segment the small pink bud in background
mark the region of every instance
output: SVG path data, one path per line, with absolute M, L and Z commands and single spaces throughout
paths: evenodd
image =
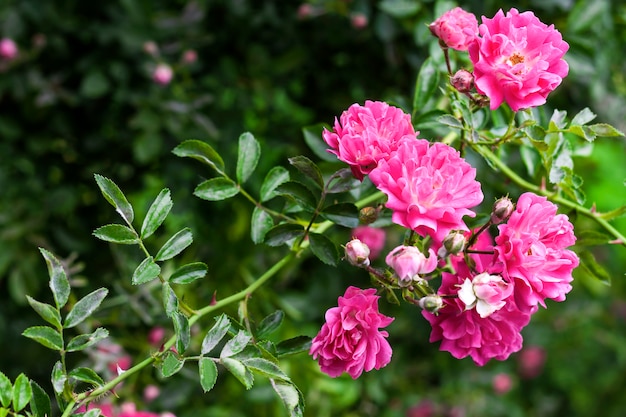
M 546 358 L 546 353 L 544 349 L 538 346 L 528 346 L 521 350 L 518 357 L 519 365 L 519 372 L 521 377 L 527 379 L 531 379 L 540 375 L 543 370 Z
M 368 246 L 370 252 L 369 259 L 376 259 L 380 254 L 385 244 L 386 237 L 386 233 L 383 229 L 367 226 L 359 226 L 352 231 L 353 238 L 358 239 Z
M 428 400 L 423 400 L 417 404 L 412 406 L 408 409 L 406 413 L 406 417 L 434 417 L 438 414 L 436 406 L 432 402 Z
M 18 54 L 18 48 L 16 44 L 12 39 L 8 38 L 3 38 L 0 42 L 0 58 L 2 58 L 10 61 L 16 58 Z
M 362 13 L 353 13 L 350 19 L 352 26 L 356 29 L 362 29 L 368 26 L 368 19 L 366 15 Z
M 436 314 L 443 306 L 443 300 L 441 296 L 437 295 L 429 295 L 419 299 L 418 304 L 421 308 L 431 313 Z
M 407 286 L 411 284 L 414 279 L 420 278 L 419 275 L 429 273 L 435 270 L 437 266 L 437 257 L 433 250 L 429 248 L 429 255 L 427 258 L 416 246 L 407 246 L 401 245 L 392 250 L 387 256 L 385 260 L 387 264 L 393 269 L 398 277 L 398 284 L 402 286 Z
M 143 48 L 144 52 L 151 56 L 155 56 L 159 54 L 159 49 L 156 43 L 152 41 L 148 41 L 143 44 Z
M 176 417 L 173 413 L 169 412 L 164 412 L 160 414 L 160 417 Z
M 456 72 L 450 79 L 451 85 L 458 91 L 462 93 L 466 93 L 470 92 L 473 87 L 474 81 L 473 74 L 466 70 L 462 69 Z
M 143 397 L 146 402 L 150 402 L 157 398 L 160 394 L 160 389 L 155 385 L 150 384 L 152 385 L 148 385 L 144 388 Z
M 366 267 L 370 265 L 369 254 L 370 256 L 370 250 L 368 246 L 364 243 L 358 239 L 354 239 L 346 244 L 345 249 L 345 256 L 348 261 L 353 265 L 359 267 Z
M 466 239 L 464 233 L 460 231 L 451 231 L 444 239 L 442 243 L 442 247 L 438 251 L 438 256 L 444 258 L 449 255 L 454 255 L 458 254 L 464 250 L 466 243 Z
M 305 19 L 313 16 L 313 7 L 310 3 L 304 3 L 299 6 L 297 13 L 298 18 L 301 19 Z
M 132 361 L 131 356 L 125 355 L 120 357 L 116 360 L 108 364 L 109 371 L 117 375 L 127 370 L 131 367 Z
M 155 69 L 152 76 L 154 82 L 158 84 L 163 86 L 168 85 L 171 81 L 173 77 L 173 71 L 171 67 L 166 64 L 159 64 Z
M 502 197 L 495 202 L 493 206 L 491 216 L 491 220 L 492 224 L 499 224 L 507 220 L 509 216 L 513 213 L 515 207 L 513 202 L 507 197 Z
M 197 60 L 197 53 L 194 49 L 189 49 L 184 51 L 183 55 L 182 60 L 185 64 L 192 64 L 196 62 Z
M 493 389 L 496 394 L 501 395 L 505 394 L 511 390 L 513 385 L 513 381 L 510 375 L 506 373 L 499 373 L 494 376 L 492 382 Z
M 32 43 L 35 48 L 40 49 L 42 48 L 46 45 L 47 41 L 47 36 L 41 33 L 36 33 L 32 38 Z
M 163 342 L 165 335 L 165 329 L 162 327 L 157 326 L 152 328 L 149 332 L 148 336 L 148 340 L 149 344 L 155 347 L 160 347 Z

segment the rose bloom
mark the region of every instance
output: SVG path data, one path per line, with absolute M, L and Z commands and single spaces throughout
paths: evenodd
M 448 11 L 428 26 L 431 32 L 443 42 L 447 46 L 456 50 L 462 51 L 466 51 L 470 42 L 478 33 L 478 23 L 475 15 L 466 11 L 459 7 L 457 7 Z
M 429 144 L 425 139 L 413 139 L 405 137 L 388 159 L 379 161 L 379 166 L 370 173 L 370 179 L 376 187 L 387 195 L 388 200 L 385 206 L 393 211 L 392 218 L 393 222 L 412 230 L 422 236 L 431 235 L 438 243 L 442 241 L 451 230 L 469 230 L 461 217 L 467 215 L 472 217 L 476 215 L 469 208 L 478 205 L 483 199 L 480 183 L 475 180 L 476 170 L 465 161 L 453 147 L 440 143 Z
M 152 77 L 154 82 L 160 85 L 164 86 L 170 83 L 173 77 L 173 70 L 169 65 L 165 64 L 158 64 L 154 70 Z
M 4 38 L 0 40 L 0 57 L 10 61 L 16 58 L 18 54 L 18 48 L 16 44 L 12 39 L 8 38 Z
M 530 11 L 519 13 L 514 7 L 505 15 L 500 9 L 492 19 L 482 17 L 482 23 L 479 27 L 479 35 L 469 45 L 469 56 L 474 66 L 475 84 L 479 92 L 488 96 L 492 110 L 500 106 L 503 101 L 507 103 L 513 111 L 543 105 L 548 94 L 557 87 L 568 73 L 569 68 L 567 62 L 562 58 L 570 46 L 563 40 L 559 31 L 552 25 L 548 26 L 542 22 Z
M 369 226 L 359 226 L 352 230 L 352 236 L 356 239 L 358 239 L 367 245 L 370 251 L 370 259 L 376 259 L 380 254 L 385 244 L 386 236 L 386 232 L 382 229 Z
M 340 160 L 349 164 L 355 177 L 361 180 L 375 168 L 379 160 L 387 158 L 390 152 L 395 150 L 400 139 L 404 136 L 416 137 L 416 133 L 412 125 L 410 115 L 405 113 L 400 109 L 383 102 L 373 101 L 366 101 L 364 106 L 355 103 L 342 113 L 339 121 L 335 120 L 333 131 L 324 130 L 322 134 L 324 141 L 332 148 L 327 151 L 336 155 Z
M 407 246 L 401 245 L 392 250 L 387 256 L 385 260 L 388 265 L 393 268 L 399 280 L 399 284 L 404 286 L 409 285 L 412 281 L 414 276 L 432 272 L 436 269 L 438 260 L 436 255 L 433 249 L 429 249 L 428 257 L 424 254 L 415 246 Z
M 571 290 L 572 272 L 579 262 L 577 255 L 567 248 L 575 243 L 576 238 L 573 232 L 573 226 L 565 214 L 556 214 L 557 206 L 543 197 L 528 192 L 521 195 L 513 212 L 506 223 L 498 226 L 499 234 L 495 240 L 496 244 L 494 248 L 497 258 L 497 263 L 502 270 L 503 276 L 515 284 L 515 299 L 521 309 L 528 309 L 539 304 L 545 307 L 545 298 L 563 302 L 567 293 Z
M 491 275 L 488 273 L 482 273 L 470 279 L 466 278 L 460 287 L 458 292 L 458 296 L 465 304 L 467 309 L 475 308 L 481 318 L 487 317 L 504 306 L 507 298 L 509 298 L 513 291 L 513 285 L 506 282 L 498 275 Z
M 346 291 L 344 295 L 338 298 L 338 307 L 334 307 L 328 310 L 325 315 L 326 322 L 322 327 L 319 333 L 313 338 L 310 353 L 319 363 L 321 370 L 332 377 L 336 377 L 346 372 L 354 379 L 358 378 L 363 372 L 382 368 L 390 362 L 392 354 L 391 347 L 386 339 L 388 332 L 379 330 L 388 326 L 394 319 L 378 312 L 378 301 L 380 297 L 375 295 L 376 289 L 368 289 L 364 290 L 351 286 Z

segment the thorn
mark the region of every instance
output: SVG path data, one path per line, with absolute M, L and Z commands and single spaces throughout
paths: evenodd
M 216 294 L 217 291 L 215 290 L 212 297 L 211 301 L 209 305 L 215 305 L 217 303 Z

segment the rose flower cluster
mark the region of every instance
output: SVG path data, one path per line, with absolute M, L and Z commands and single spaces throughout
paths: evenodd
M 503 360 L 522 348 L 521 332 L 539 306 L 546 307 L 545 300 L 563 301 L 571 288 L 572 272 L 578 265 L 578 256 L 567 248 L 576 242 L 573 227 L 566 215 L 557 213 L 557 206 L 541 196 L 528 192 L 518 197 L 516 204 L 505 196 L 494 203 L 490 218 L 482 227 L 470 231 L 463 218 L 476 216 L 472 209 L 482 203 L 483 195 L 473 167 L 452 146 L 419 138 L 409 114 L 384 102 L 366 101 L 364 105 L 353 104 L 335 122 L 332 131 L 325 129 L 322 136 L 338 159 L 348 164 L 357 179 L 367 179 L 388 198 L 384 207 L 392 211 L 392 222 L 411 231 L 409 239 L 389 252 L 385 258 L 386 270 L 370 266 L 370 257 L 378 256 L 385 241 L 380 230 L 367 226 L 359 227 L 345 246 L 345 258 L 355 266 L 366 269 L 381 287 L 400 291 L 404 300 L 422 307 L 422 314 L 432 327 L 430 339 L 457 358 L 471 357 L 476 364 L 483 365 L 491 359 Z M 500 11 L 491 19 L 483 18 L 479 27 L 475 16 L 457 7 L 443 15 L 431 25 L 431 30 L 440 40 L 441 47 L 467 51 L 474 66 L 474 82 L 479 93 L 488 96 L 492 110 L 506 102 L 514 111 L 543 104 L 548 93 L 558 85 L 569 69 L 562 58 L 568 47 L 554 27 L 543 24 L 530 12 Z M 394 319 L 379 312 L 377 289 L 361 289 L 351 286 L 332 308 L 326 312 L 326 321 L 312 342 L 310 353 L 319 363 L 322 371 L 334 378 L 346 371 L 353 379 L 372 369 L 379 369 L 390 363 L 392 352 L 385 329 Z M 373 252 L 367 244 L 377 245 Z

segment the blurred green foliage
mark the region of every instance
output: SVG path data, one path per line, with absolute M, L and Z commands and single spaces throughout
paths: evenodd
M 250 130 L 261 142 L 263 153 L 256 186 L 272 165 L 288 166 L 287 157 L 309 153 L 302 136 L 302 126 L 329 123 L 352 103 L 370 99 L 391 101 L 408 108 L 419 66 L 438 48 L 426 25 L 458 2 L 444 1 L 390 0 L 311 0 L 309 14 L 304 16 L 299 2 L 276 0 L 120 0 L 98 4 L 75 0 L 1 0 L 0 5 L 0 36 L 13 38 L 20 47 L 20 58 L 0 69 L 0 368 L 12 378 L 23 371 L 46 388 L 55 356 L 20 335 L 23 329 L 38 322 L 24 296 L 46 299 L 46 271 L 36 247 L 42 246 L 64 257 L 73 284 L 83 293 L 104 285 L 111 293 L 96 317 L 132 355 L 149 355 L 148 330 L 169 323 L 155 297 L 157 288 L 133 288 L 129 279 L 142 254 L 107 245 L 89 235 L 98 226 L 113 221 L 114 214 L 102 199 L 93 180 L 94 172 L 114 178 L 143 216 L 155 195 L 164 187 L 171 188 L 174 207 L 160 239 L 188 225 L 196 240 L 180 262 L 199 260 L 209 264 L 209 277 L 186 288 L 183 297 L 189 305 L 206 305 L 214 294 L 225 296 L 243 288 L 282 255 L 254 245 L 249 238 L 250 205 L 239 199 L 213 205 L 192 196 L 193 186 L 211 174 L 198 164 L 175 157 L 170 151 L 184 139 L 203 139 L 218 149 L 233 169 L 239 133 Z M 428 343 L 429 327 L 415 310 L 402 311 L 404 317 L 415 316 L 415 322 L 397 321 L 389 327 L 395 357 L 388 367 L 353 381 L 347 377 L 328 379 L 307 355 L 298 355 L 281 364 L 307 397 L 307 416 L 417 416 L 418 405 L 431 405 L 436 415 L 531 416 L 620 416 L 626 406 L 622 391 L 626 376 L 626 254 L 623 248 L 601 247 L 595 254 L 612 275 L 612 287 L 579 276 L 566 303 L 550 303 L 523 333 L 527 344 L 541 346 L 548 356 L 544 371 L 534 379 L 522 378 L 517 357 L 477 369 L 470 360 L 457 361 Z M 545 22 L 554 23 L 569 44 L 570 74 L 549 100 L 549 106 L 573 114 L 589 106 L 601 120 L 626 131 L 626 4 L 616 0 L 532 0 L 518 1 L 468 0 L 459 4 L 477 15 L 493 15 L 498 8 L 532 10 Z M 288 317 L 276 339 L 316 333 L 326 311 L 349 284 L 367 286 L 367 274 L 343 264 L 335 269 L 305 257 L 256 294 L 249 306 L 260 318 L 280 307 Z M 215 389 L 203 396 L 196 380 L 184 370 L 173 379 L 161 380 L 157 373 L 135 375 L 120 390 L 125 398 L 140 401 L 143 387 L 156 382 L 165 391 L 148 408 L 171 411 L 180 417 L 195 416 L 276 416 L 285 413 L 270 387 L 259 383 L 248 393 L 234 378 L 220 378 Z M 576 159 L 583 174 L 588 202 L 605 211 L 625 204 L 626 144 L 623 139 L 599 140 L 587 158 Z M 174 68 L 173 83 L 162 87 L 151 81 L 151 70 L 161 61 Z M 496 373 L 510 374 L 514 387 L 506 394 L 496 396 L 491 383 Z M 481 179 L 486 189 L 502 187 L 488 170 Z M 198 61 L 186 64 L 181 58 L 186 50 L 196 50 Z M 158 54 L 147 54 L 143 46 L 150 40 L 158 46 Z M 339 242 L 350 237 L 345 229 L 333 237 Z M 363 27 L 354 23 L 355 14 L 367 17 Z M 381 309 L 392 316 L 400 314 L 387 304 Z M 626 231 L 626 218 L 614 223 Z

